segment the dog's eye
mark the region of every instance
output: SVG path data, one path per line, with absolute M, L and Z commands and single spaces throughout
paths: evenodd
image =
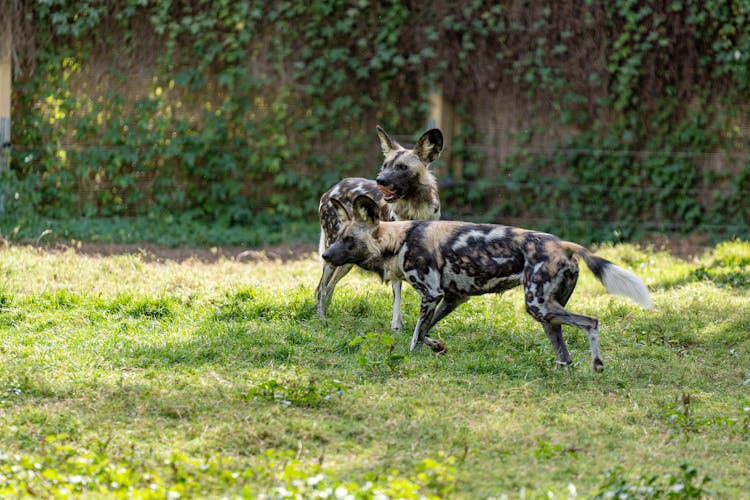
M 402 171 L 407 170 L 408 166 L 402 163 L 398 163 L 396 166 L 396 169 Z

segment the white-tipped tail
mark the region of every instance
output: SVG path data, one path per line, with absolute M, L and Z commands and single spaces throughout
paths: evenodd
M 606 288 L 610 293 L 625 296 L 631 299 L 644 308 L 650 308 L 652 304 L 648 290 L 639 277 L 630 271 L 608 262 L 602 271 L 601 281 Z

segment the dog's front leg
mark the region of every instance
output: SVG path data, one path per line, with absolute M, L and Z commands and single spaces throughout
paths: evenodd
M 400 280 L 395 280 L 391 282 L 393 293 L 393 307 L 391 327 L 396 331 L 400 332 L 402 326 L 401 303 L 401 284 L 402 284 Z
M 353 264 L 347 264 L 337 267 L 325 262 L 324 262 L 320 281 L 316 288 L 315 297 L 316 295 L 317 311 L 320 317 L 325 317 L 326 311 L 337 283 L 353 268 Z
M 445 352 L 445 346 L 430 338 L 427 334 L 431 326 L 433 317 L 435 310 L 442 299 L 442 295 L 431 296 L 427 295 L 423 295 L 422 297 L 419 317 L 411 341 L 410 351 L 413 351 L 420 343 L 424 343 L 434 351 L 440 353 Z
M 317 308 L 317 312 L 320 317 L 325 317 L 327 303 L 330 296 L 326 294 L 328 285 L 335 268 L 331 265 L 323 261 L 322 271 L 322 275 L 316 288 L 315 293 Z

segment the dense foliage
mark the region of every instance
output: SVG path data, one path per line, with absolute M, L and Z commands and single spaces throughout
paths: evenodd
M 373 126 L 380 122 L 389 130 L 417 134 L 423 132 L 428 90 L 438 87 L 458 109 L 466 123 L 449 147 L 465 161 L 462 180 L 443 175 L 445 204 L 454 213 L 502 220 L 517 217 L 542 225 L 553 222 L 558 232 L 604 238 L 617 228 L 627 238 L 645 230 L 702 230 L 719 235 L 746 234 L 750 209 L 743 196 L 750 184 L 743 111 L 750 95 L 750 5 L 747 1 L 689 0 L 649 3 L 626 0 L 548 6 L 545 2 L 388 3 L 332 0 L 269 2 L 123 0 L 116 2 L 41 0 L 30 2 L 0 0 L 14 31 L 14 150 L 6 207 L 11 213 L 40 212 L 52 217 L 132 215 L 225 221 L 229 224 L 252 224 L 260 211 L 291 218 L 313 218 L 320 193 L 343 175 L 373 175 L 380 161 Z M 514 136 L 514 152 L 498 164 L 485 162 L 484 135 L 475 117 L 500 111 L 486 103 L 494 95 L 505 94 L 529 107 Z M 545 148 L 532 147 L 545 136 Z

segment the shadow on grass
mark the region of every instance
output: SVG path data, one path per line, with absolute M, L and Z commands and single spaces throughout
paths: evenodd
M 433 335 L 448 344 L 448 354 L 437 358 L 425 348 L 409 354 L 408 346 L 416 317 L 414 300 L 404 307 L 404 329 L 396 335 L 389 328 L 390 308 L 389 294 L 343 294 L 326 319 L 318 319 L 310 289 L 302 288 L 274 296 L 251 287 L 230 292 L 208 305 L 194 320 L 184 313 L 186 305 L 159 298 L 135 300 L 124 295 L 99 306 L 105 310 L 141 321 L 151 321 L 167 331 L 163 337 L 154 336 L 144 337 L 145 342 L 130 342 L 126 335 L 113 341 L 104 355 L 112 364 L 142 368 L 183 365 L 189 367 L 212 365 L 248 370 L 264 367 L 298 366 L 316 369 L 340 369 L 344 377 L 370 376 L 379 359 L 396 353 L 405 357 L 398 370 L 376 370 L 379 378 L 411 377 L 432 370 L 461 375 L 495 376 L 511 380 L 523 380 L 546 377 L 558 369 L 552 347 L 541 327 L 516 306 L 516 296 L 482 302 L 477 299 L 464 305 L 435 328 Z M 678 302 L 663 304 L 648 312 L 637 312 L 631 307 L 608 306 L 601 311 L 602 356 L 611 360 L 634 344 L 659 347 L 652 353 L 656 362 L 670 352 L 677 355 L 693 349 L 723 348 L 741 341 L 750 323 L 750 314 L 719 298 L 706 302 L 697 292 Z M 578 329 L 565 327 L 563 333 L 576 366 L 589 370 L 590 356 L 588 338 Z M 393 338 L 394 347 L 363 352 L 363 344 L 352 344 L 360 337 L 380 332 Z M 66 295 L 48 298 L 61 308 L 76 302 Z M 575 311 L 596 315 L 595 311 Z M 389 367 L 387 358 L 381 366 Z

